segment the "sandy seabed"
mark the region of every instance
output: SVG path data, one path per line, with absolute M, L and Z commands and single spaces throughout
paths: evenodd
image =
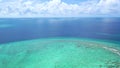
M 0 68 L 120 68 L 120 48 L 119 46 L 120 44 L 113 43 L 100 41 L 98 40 L 83 39 L 71 38 L 51 38 L 47 39 L 40 39 L 32 40 L 17 42 L 9 43 L 5 44 L 1 44 L 0 47 Z

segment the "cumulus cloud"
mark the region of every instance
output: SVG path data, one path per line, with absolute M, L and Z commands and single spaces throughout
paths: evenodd
M 44 2 L 40 2 L 39 0 L 39 2 L 35 0 L 18 0 L 6 2 L 2 2 L 2 0 L 0 0 L 0 17 L 52 17 L 50 16 L 57 17 L 66 17 L 83 16 L 89 16 L 110 15 L 116 15 L 114 16 L 120 15 L 120 0 L 98 0 L 100 1 L 96 0 L 90 0 L 78 3 L 79 4 L 70 4 L 63 2 L 60 0 L 52 0 Z

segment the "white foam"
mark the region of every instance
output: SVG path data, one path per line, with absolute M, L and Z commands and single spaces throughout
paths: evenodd
M 116 49 L 108 47 L 106 47 L 104 46 L 103 48 L 112 52 L 120 56 L 120 51 Z

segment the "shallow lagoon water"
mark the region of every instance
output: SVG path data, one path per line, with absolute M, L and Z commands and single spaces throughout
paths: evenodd
M 29 19 L 0 19 L 0 26 L 1 24 L 0 31 L 0 68 L 120 68 L 120 30 L 120 23 L 119 18 L 39 18 L 31 18 Z
M 32 40 L 17 42 L 6 44 L 4 44 L 0 45 L 0 67 L 5 68 L 120 68 L 120 48 L 118 47 L 114 47 L 119 45 L 120 45 L 120 44 L 106 42 L 102 41 L 98 41 L 89 39 L 67 38 L 50 38 L 48 39 L 40 39 Z

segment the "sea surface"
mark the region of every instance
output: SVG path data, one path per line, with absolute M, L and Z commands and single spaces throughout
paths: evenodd
M 0 68 L 120 68 L 120 18 L 1 18 L 0 21 Z
M 104 40 L 115 41 L 120 42 L 120 18 L 1 18 L 0 21 L 0 44 L 4 43 L 20 41 L 36 39 L 43 38 L 63 37 L 70 38 L 68 37 L 77 38 L 88 38 Z

